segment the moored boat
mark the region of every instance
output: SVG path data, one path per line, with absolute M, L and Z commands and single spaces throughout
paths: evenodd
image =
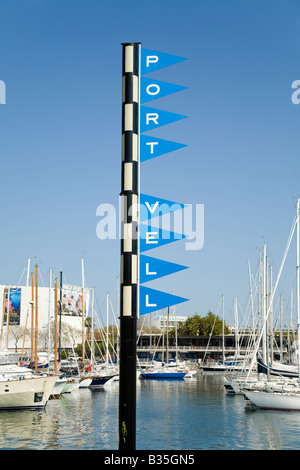
M 156 369 L 147 371 L 143 371 L 139 374 L 141 379 L 152 380 L 169 380 L 184 379 L 186 372 L 184 371 L 178 371 L 169 369 L 165 369 L 164 368 L 160 369 Z
M 61 395 L 65 393 L 69 393 L 74 387 L 74 383 L 75 379 L 71 377 L 68 377 L 63 375 L 58 378 L 58 379 L 51 393 L 50 398 L 57 398 Z
M 293 229 L 290 234 L 289 241 L 292 238 L 294 229 L 297 227 L 296 256 L 297 291 L 297 332 L 298 354 L 298 376 L 294 378 L 298 381 L 294 381 L 290 378 L 287 379 L 281 378 L 282 384 L 270 384 L 269 382 L 261 388 L 257 386 L 252 387 L 246 386 L 243 389 L 244 397 L 259 408 L 277 410 L 300 411 L 300 378 L 299 374 L 300 366 L 300 199 L 297 200 L 297 213 L 293 225 Z M 266 320 L 261 331 L 261 337 L 266 325 Z M 266 372 L 269 368 L 263 364 L 265 369 L 261 372 Z M 270 303 L 272 304 L 274 298 L 272 298 Z M 286 256 L 287 251 L 286 249 L 285 254 Z
M 292 385 L 280 388 L 277 387 L 260 389 L 244 389 L 243 392 L 246 398 L 247 399 L 258 408 L 274 410 L 296 411 L 300 411 L 300 387 L 292 387 Z
M 43 408 L 46 404 L 57 380 L 58 376 L 54 375 L 45 375 L 37 376 L 39 375 L 25 376 L 3 377 L 0 380 L 0 410 L 15 409 L 38 408 Z
M 299 371 L 298 366 L 290 364 L 286 364 L 277 362 L 273 362 L 273 364 L 268 366 L 265 364 L 263 362 L 260 358 L 257 358 L 257 367 L 258 373 L 269 374 L 275 376 L 287 377 L 292 378 L 297 378 L 299 375 Z
M 93 390 L 97 389 L 102 388 L 110 382 L 113 382 L 116 376 L 118 375 L 94 375 L 96 376 L 92 377 L 90 384 L 87 387 Z

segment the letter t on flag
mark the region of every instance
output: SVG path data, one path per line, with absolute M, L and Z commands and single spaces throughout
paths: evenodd
M 140 135 L 140 156 L 141 162 L 160 156 L 164 154 L 172 152 L 187 146 L 188 145 L 153 137 L 146 135 Z

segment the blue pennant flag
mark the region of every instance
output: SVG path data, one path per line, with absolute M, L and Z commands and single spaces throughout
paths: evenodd
M 162 110 L 144 106 L 140 106 L 140 131 L 143 132 L 149 131 L 155 129 L 164 125 L 172 123 L 182 119 L 186 118 L 187 116 Z
M 140 135 L 140 161 L 142 162 L 159 156 L 179 149 L 187 146 L 188 145 L 165 140 L 152 137 L 145 135 Z
M 139 228 L 140 230 L 140 253 L 177 241 L 186 238 L 184 234 L 181 234 L 162 229 L 154 227 L 144 224 L 140 224 Z
M 165 96 L 181 91 L 187 88 L 187 87 L 165 82 L 151 79 L 150 78 L 142 77 L 141 80 L 141 103 L 145 103 Z
M 143 75 L 160 69 L 166 67 L 176 64 L 183 61 L 188 59 L 170 54 L 160 52 L 152 50 L 141 48 L 141 75 Z
M 140 193 L 140 220 L 141 222 L 170 213 L 175 211 L 184 209 L 185 205 L 181 203 L 176 202 L 147 195 Z
M 140 286 L 139 291 L 139 316 L 163 309 L 164 308 L 172 306 L 190 300 L 188 299 L 170 294 L 153 289 L 147 288 L 149 287 Z
M 182 270 L 187 269 L 187 267 L 174 263 L 167 261 L 162 260 L 144 255 L 140 255 L 140 282 L 141 284 L 152 280 L 172 274 L 178 272 Z

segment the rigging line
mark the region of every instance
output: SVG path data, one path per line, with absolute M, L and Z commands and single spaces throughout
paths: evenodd
M 95 319 L 98 320 L 98 329 L 100 336 L 101 341 L 103 341 L 104 340 L 106 336 L 104 324 L 101 317 L 100 319 L 99 316 L 97 312 L 94 307 L 94 309 Z M 108 337 L 108 343 L 112 348 L 115 354 L 117 355 L 117 354 L 112 344 L 110 339 Z M 97 304 L 98 304 L 98 301 L 96 296 L 95 295 Z M 95 326 L 97 326 L 97 325 L 95 321 Z
M 139 341 L 143 330 L 144 325 L 146 318 L 146 317 L 145 315 L 141 324 L 138 323 L 139 327 L 140 327 L 139 330 L 139 335 L 138 335 L 136 344 L 138 344 Z
M 113 316 L 115 323 L 116 328 L 117 326 L 117 331 L 119 334 L 119 330 L 118 326 L 117 321 L 114 310 L 111 299 L 109 296 L 109 302 L 112 310 Z
M 206 355 L 208 351 L 209 346 L 213 331 L 216 321 L 218 317 L 218 314 L 222 300 L 222 296 L 221 299 L 220 299 L 216 315 L 215 316 L 214 322 L 212 327 L 211 330 L 209 337 L 209 338 L 206 350 L 203 358 L 203 363 L 206 357 Z
M 22 262 L 26 260 L 27 262 L 27 258 L 23 258 L 25 259 L 20 259 L 16 260 L 3 263 L 0 263 L 0 266 L 3 266 L 16 263 L 23 261 Z
M 27 269 L 27 267 L 24 268 L 18 283 L 17 285 L 20 286 L 21 285 L 21 281 L 25 272 Z
M 39 266 L 38 268 L 38 273 L 40 276 L 42 283 L 42 287 L 45 287 L 44 281 L 42 276 L 41 273 Z

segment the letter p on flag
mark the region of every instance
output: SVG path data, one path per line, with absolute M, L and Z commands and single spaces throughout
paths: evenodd
M 141 48 L 141 75 L 143 75 L 160 69 L 172 65 L 174 65 L 182 61 L 187 60 L 186 58 L 181 57 L 170 54 L 159 52 L 152 50 Z
M 146 66 L 147 68 L 150 66 L 151 62 L 152 64 L 158 62 L 159 59 L 157 55 L 147 55 L 146 58 Z

